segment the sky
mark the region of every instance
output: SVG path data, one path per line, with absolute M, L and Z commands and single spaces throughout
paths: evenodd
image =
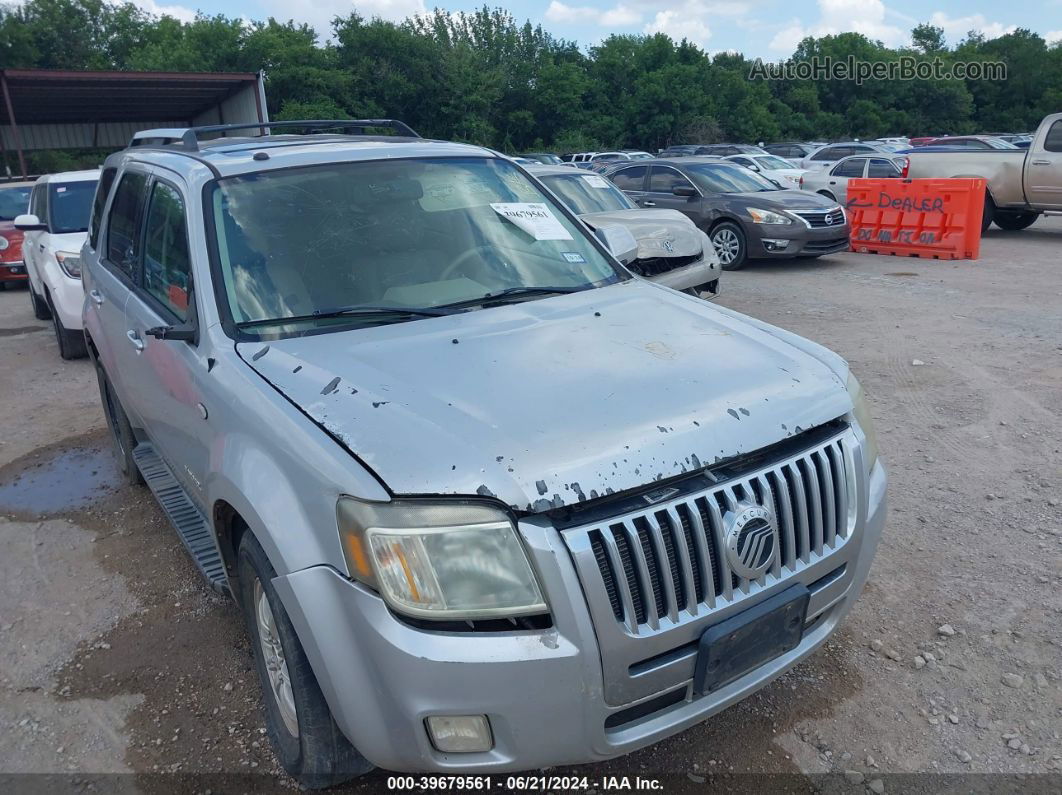
M 1062 41 L 1062 0 L 1033 0 L 1005 5 L 989 0 L 797 0 L 535 0 L 510 4 L 488 0 L 488 5 L 506 7 L 519 22 L 529 19 L 558 37 L 573 40 L 587 48 L 611 34 L 665 33 L 677 40 L 688 39 L 709 52 L 736 50 L 748 56 L 774 60 L 789 56 L 803 36 L 855 31 L 894 47 L 909 43 L 910 29 L 924 21 L 942 27 L 950 44 L 958 43 L 969 30 L 978 30 L 990 39 L 1020 27 L 1032 29 L 1051 42 Z M 183 4 L 157 0 L 133 0 L 148 11 L 190 20 L 197 10 L 253 19 L 275 18 L 310 23 L 326 38 L 330 35 L 330 19 L 356 9 L 362 16 L 398 20 L 439 7 L 452 12 L 483 6 L 483 0 L 463 0 L 435 3 L 430 0 L 317 0 L 212 0 L 207 6 L 188 0 Z

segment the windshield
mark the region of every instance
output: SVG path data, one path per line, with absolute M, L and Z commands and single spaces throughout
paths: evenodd
M 706 163 L 686 166 L 685 170 L 688 176 L 703 190 L 710 193 L 735 193 L 773 191 L 779 189 L 776 185 L 763 177 L 741 166 L 721 163 Z
M 573 174 L 571 175 L 553 175 L 541 177 L 541 181 L 551 190 L 574 212 L 580 215 L 599 212 L 633 209 L 637 207 L 617 188 L 606 178 L 593 174 Z
M 629 153 L 629 160 L 637 160 L 654 159 L 654 156 L 648 153 L 644 152 L 637 152 L 633 153 Z
M 788 161 L 776 156 L 770 155 L 766 156 L 757 156 L 752 159 L 763 169 L 770 170 L 791 169 L 795 166 Z
M 19 215 L 27 213 L 32 185 L 22 187 L 0 187 L 0 220 L 12 220 Z
M 49 183 L 49 213 L 50 217 L 49 230 L 52 234 L 61 234 L 87 231 L 91 206 L 97 184 L 97 180 L 65 183 Z
M 622 277 L 582 230 L 510 162 L 495 158 L 440 158 L 327 164 L 221 179 L 214 185 L 210 204 L 220 266 L 231 313 L 236 324 L 292 318 L 310 324 L 383 322 L 381 313 L 325 319 L 315 317 L 342 307 L 436 308 L 471 301 L 516 288 L 554 287 L 565 290 L 584 289 L 618 281 Z
M 988 139 L 984 139 L 987 144 L 992 148 L 997 149 L 1015 149 L 1020 148 L 1011 143 L 1002 139 L 990 138 Z

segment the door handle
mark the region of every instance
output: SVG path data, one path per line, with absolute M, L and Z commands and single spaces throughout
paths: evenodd
M 40 252 L 44 252 L 46 247 L 45 246 L 42 242 L 40 245 L 39 243 L 39 250 Z
M 144 341 L 140 338 L 136 330 L 127 330 L 127 337 L 138 354 L 144 350 L 145 345 Z
M 648 200 L 643 200 L 642 205 L 645 207 L 651 207 L 656 206 L 655 202 Z
M 1052 161 L 1048 160 L 1038 159 L 1030 162 L 1034 165 L 1050 165 Z
M 92 289 L 89 293 L 90 297 L 97 306 L 103 305 L 104 300 L 104 296 L 96 289 Z

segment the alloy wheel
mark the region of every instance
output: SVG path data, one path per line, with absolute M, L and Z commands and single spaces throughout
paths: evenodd
M 253 598 L 259 639 L 262 651 L 270 689 L 276 701 L 280 715 L 289 733 L 294 737 L 299 737 L 299 726 L 290 677 L 283 649 L 269 602 L 260 580 L 256 578 L 254 584 Z

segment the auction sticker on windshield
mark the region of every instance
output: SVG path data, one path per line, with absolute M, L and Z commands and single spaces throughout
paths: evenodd
M 588 183 L 590 187 L 597 188 L 608 188 L 610 183 L 603 177 L 596 175 L 583 175 L 583 179 Z
M 537 240 L 569 240 L 573 239 L 571 235 L 554 215 L 545 203 L 536 203 L 512 202 L 510 203 L 491 203 L 491 207 L 500 215 Z

